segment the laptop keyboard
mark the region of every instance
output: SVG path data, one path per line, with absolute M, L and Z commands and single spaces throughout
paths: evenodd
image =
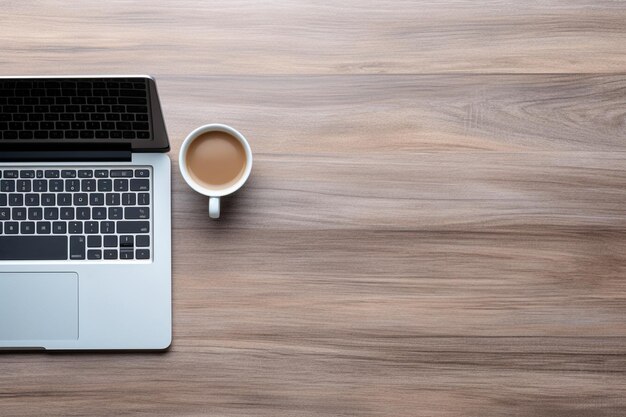
M 78 140 L 119 139 L 151 139 L 151 129 L 147 81 L 143 78 L 70 78 L 68 79 L 0 79 L 0 140 L 29 140 L 46 139 L 53 140 L 74 139 Z
M 150 167 L 122 166 L 113 168 L 89 167 L 45 167 L 0 168 L 0 260 L 62 260 L 100 262 L 108 260 L 151 260 L 152 241 L 151 236 L 151 200 L 152 176 Z

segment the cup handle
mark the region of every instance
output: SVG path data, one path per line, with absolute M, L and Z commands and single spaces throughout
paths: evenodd
M 214 219 L 218 219 L 220 216 L 220 198 L 218 197 L 211 197 L 210 196 L 208 209 L 210 218 Z

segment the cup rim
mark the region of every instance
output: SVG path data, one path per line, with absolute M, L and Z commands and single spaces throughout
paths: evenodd
M 201 126 L 190 132 L 184 140 L 179 152 L 179 168 L 183 177 L 189 186 L 197 192 L 208 197 L 222 197 L 233 193 L 242 187 L 247 180 L 250 174 L 253 162 L 251 148 L 246 138 L 238 131 L 232 127 L 221 123 L 209 123 Z M 217 190 L 208 188 L 197 183 L 191 176 L 187 168 L 185 160 L 187 151 L 191 143 L 200 135 L 212 131 L 219 131 L 230 134 L 234 137 L 241 143 L 245 150 L 247 163 L 243 174 L 237 182 L 226 188 Z

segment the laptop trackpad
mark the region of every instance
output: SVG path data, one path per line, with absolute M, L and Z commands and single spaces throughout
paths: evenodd
M 39 340 L 78 339 L 78 275 L 74 273 L 0 273 L 0 340 Z

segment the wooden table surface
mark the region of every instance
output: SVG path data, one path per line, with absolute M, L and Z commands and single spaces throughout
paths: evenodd
M 329 1 L 146 1 L 3 2 L 0 20 L 0 74 L 65 74 L 150 73 L 156 77 L 172 146 L 173 181 L 173 345 L 167 353 L 0 354 L 0 416 L 50 415 L 381 416 L 626 416 L 626 73 L 626 3 L 617 1 Z M 226 202 L 221 221 L 207 219 L 206 201 L 183 183 L 175 160 L 186 133 L 208 121 L 232 124 L 249 138 L 256 158 L 251 180 L 243 190 Z

